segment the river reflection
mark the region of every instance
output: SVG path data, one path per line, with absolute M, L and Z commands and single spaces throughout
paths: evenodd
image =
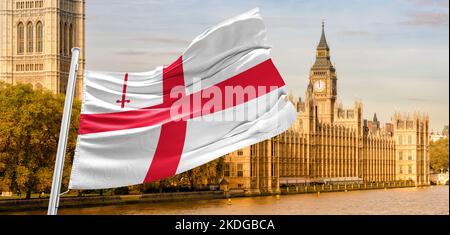
M 227 200 L 223 199 L 199 200 L 194 201 L 172 202 L 146 203 L 112 206 L 60 209 L 58 214 L 155 214 L 175 214 L 196 215 L 213 214 L 218 215 L 222 214 L 245 215 L 271 214 L 290 215 L 305 215 L 328 214 L 338 215 L 373 214 L 449 214 L 449 186 L 432 186 L 430 187 L 408 188 L 381 190 L 375 190 L 327 193 L 323 193 L 318 196 L 314 194 L 282 195 L 278 201 L 275 196 L 234 198 L 232 200 L 231 205 L 227 205 Z M 15 214 L 45 214 L 47 211 L 31 211 L 29 212 L 21 212 Z

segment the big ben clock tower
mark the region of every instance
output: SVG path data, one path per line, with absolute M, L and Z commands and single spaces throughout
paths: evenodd
M 337 79 L 335 69 L 332 64 L 330 60 L 330 56 L 329 49 L 326 39 L 324 29 L 324 24 L 322 21 L 322 32 L 319 44 L 318 44 L 316 52 L 316 59 L 314 64 L 311 69 L 310 74 L 310 82 L 313 88 L 313 92 L 317 107 L 316 107 L 318 118 L 318 120 L 322 122 L 333 123 L 334 119 L 334 110 L 336 101 L 337 91 Z

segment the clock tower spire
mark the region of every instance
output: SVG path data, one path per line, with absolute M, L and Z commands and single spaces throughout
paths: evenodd
M 316 101 L 317 107 L 317 113 L 319 121 L 323 122 L 334 123 L 334 112 L 337 94 L 337 79 L 335 69 L 331 62 L 330 57 L 330 49 L 327 42 L 325 34 L 325 24 L 322 20 L 322 31 L 319 43 L 316 49 L 316 57 L 315 62 L 311 69 L 310 74 L 310 84 L 312 84 L 314 92 L 314 97 Z

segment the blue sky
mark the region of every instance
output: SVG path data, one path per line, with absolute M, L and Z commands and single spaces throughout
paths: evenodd
M 241 1 L 233 0 L 170 0 L 166 1 L 152 0 L 86 0 L 86 40 L 87 68 L 93 70 L 124 71 L 147 71 L 164 64 L 168 64 L 177 58 L 189 44 L 192 39 L 206 29 L 224 20 L 254 8 L 259 7 L 268 29 L 268 40 L 273 46 L 272 54 L 274 61 L 287 83 L 290 90 L 297 96 L 303 96 L 308 82 L 309 69 L 314 61 L 315 48 L 319 40 L 322 18 L 326 23 L 326 34 L 338 75 L 338 94 L 344 105 L 350 106 L 356 98 L 364 100 L 364 118 L 372 118 L 374 111 L 382 122 L 388 122 L 395 111 L 403 112 L 424 111 L 430 114 L 432 128 L 439 130 L 449 122 L 449 5 L 448 0 L 273 0 L 258 1 L 254 0 Z

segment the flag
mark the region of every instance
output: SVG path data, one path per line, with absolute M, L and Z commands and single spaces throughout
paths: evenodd
M 184 172 L 244 147 L 266 140 L 287 130 L 297 118 L 297 112 L 291 102 L 287 100 L 286 86 L 270 57 L 270 47 L 266 41 L 266 29 L 257 8 L 248 12 L 223 22 L 209 29 L 197 36 L 181 56 L 170 65 L 159 67 L 149 72 L 129 73 L 85 71 L 78 137 L 69 185 L 69 189 L 97 189 L 118 187 L 138 184 L 158 180 Z

